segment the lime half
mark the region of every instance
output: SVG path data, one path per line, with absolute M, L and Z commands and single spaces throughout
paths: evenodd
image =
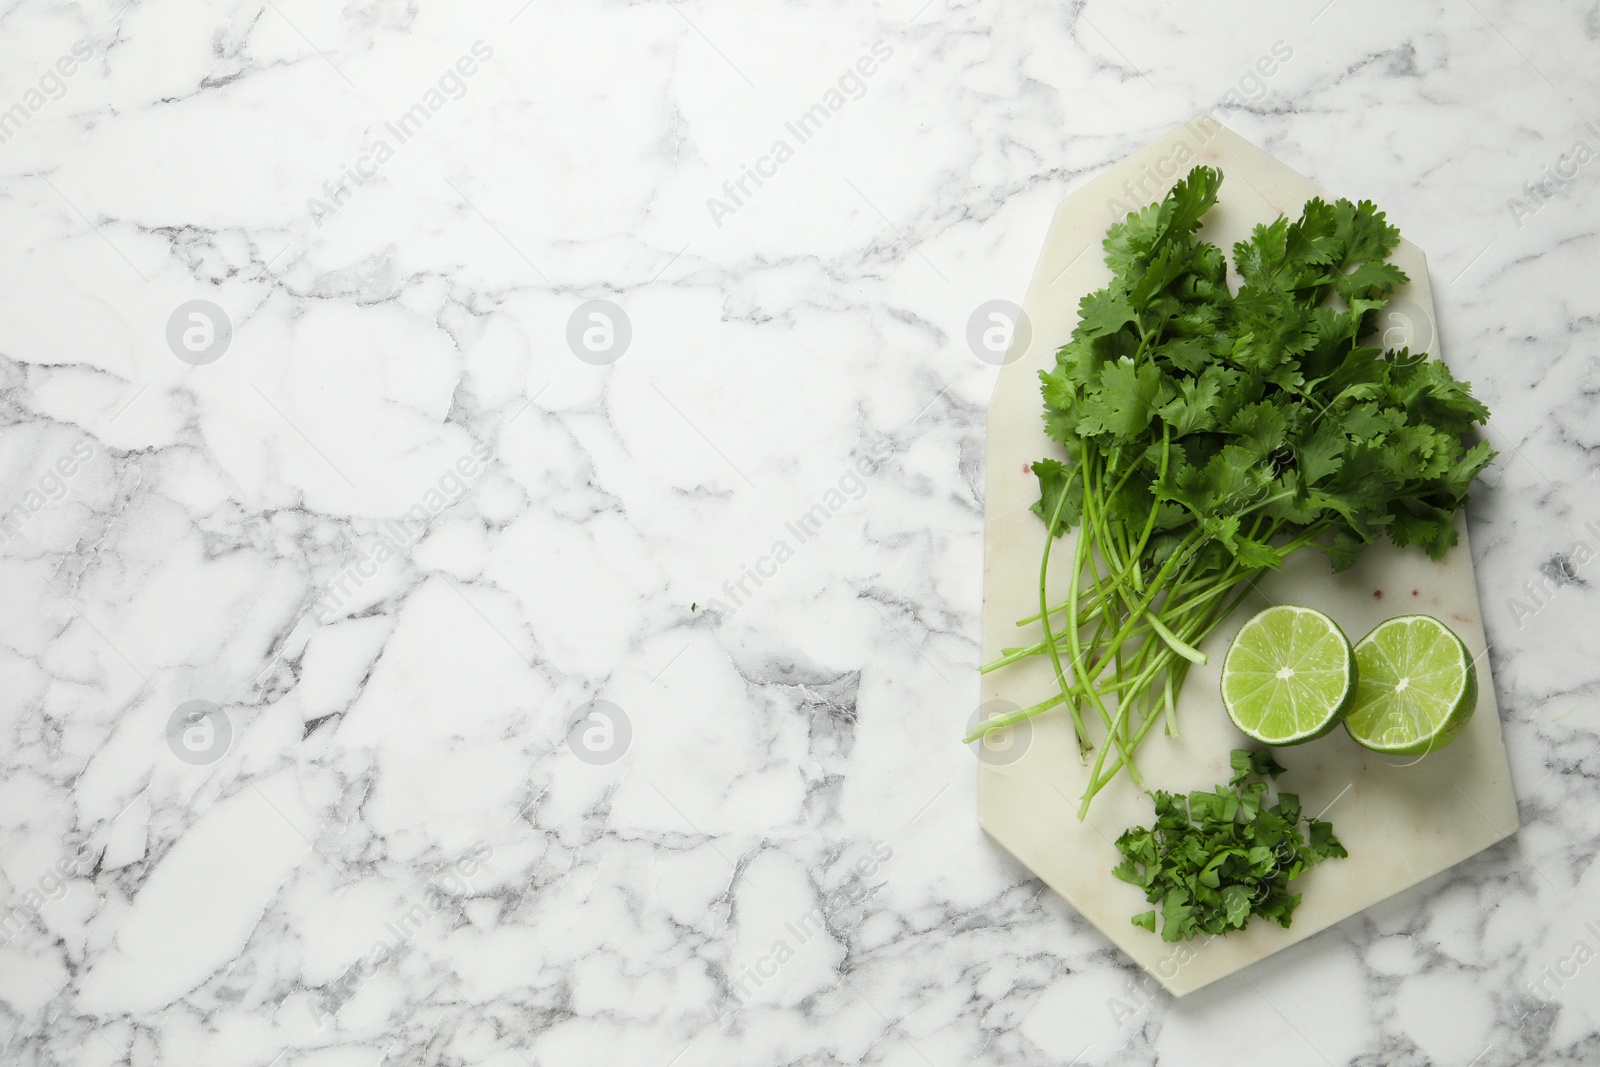
M 1346 721 L 1347 732 L 1362 746 L 1385 754 L 1421 755 L 1449 744 L 1465 727 L 1476 708 L 1478 688 L 1472 658 L 1461 639 L 1441 621 L 1424 614 L 1397 617 L 1381 623 L 1355 646 L 1359 675 L 1355 704 Z
M 1228 714 L 1238 728 L 1253 739 L 1274 746 L 1298 744 L 1325 735 L 1343 720 L 1351 707 L 1357 686 L 1358 665 L 1349 641 L 1338 625 L 1324 613 L 1303 607 L 1280 605 L 1264 610 L 1245 623 L 1232 642 L 1222 666 L 1221 695 Z

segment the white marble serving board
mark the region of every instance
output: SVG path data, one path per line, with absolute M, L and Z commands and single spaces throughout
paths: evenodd
M 1442 562 L 1385 544 L 1370 548 L 1353 569 L 1335 576 L 1320 551 L 1304 551 L 1271 576 L 1202 646 L 1211 662 L 1190 672 L 1179 707 L 1181 738 L 1152 733 L 1137 752 L 1147 788 L 1206 789 L 1228 779 L 1230 751 L 1247 743 L 1224 714 L 1217 687 L 1221 656 L 1241 622 L 1270 602 L 1308 604 L 1331 614 L 1354 641 L 1392 615 L 1422 611 L 1445 619 L 1477 657 L 1481 696 L 1474 720 L 1454 745 L 1419 760 L 1380 756 L 1358 747 L 1343 730 L 1303 746 L 1278 751 L 1284 787 L 1299 794 L 1308 814 L 1326 811 L 1351 856 L 1323 864 L 1294 884 L 1304 897 L 1290 929 L 1259 920 L 1226 937 L 1174 946 L 1129 923 L 1130 916 L 1149 907 L 1142 893 L 1112 876 L 1115 837 L 1129 825 L 1151 822 L 1151 802 L 1123 774 L 1097 797 L 1085 823 L 1075 813 L 1089 770 L 1078 759 L 1068 716 L 1059 709 L 1037 717 L 1010 740 L 1015 747 L 982 762 L 978 811 L 984 828 L 1174 994 L 1187 993 L 1247 966 L 1427 878 L 1514 832 L 1518 824 L 1464 523 L 1457 517 L 1462 541 Z M 1043 523 L 1028 509 L 1038 496 L 1029 461 L 1061 454 L 1043 432 L 1036 371 L 1048 367 L 1076 321 L 1079 298 L 1109 280 L 1098 247 L 1113 216 L 1152 201 L 1197 162 L 1220 167 L 1226 179 L 1201 235 L 1227 250 L 1256 223 L 1297 212 L 1310 195 L 1379 199 L 1381 190 L 1342 190 L 1331 195 L 1211 120 L 1195 120 L 1110 168 L 1061 203 L 1052 221 L 1023 306 L 1032 328 L 1023 352 L 1002 369 L 988 412 L 983 659 L 1038 638 L 1037 624 L 1018 630 L 1015 620 L 1035 612 Z M 1415 349 L 1436 339 L 1425 255 L 1403 242 L 1393 257 L 1413 281 L 1396 295 L 1394 326 Z M 1048 663 L 1037 657 L 984 676 L 981 699 L 1031 704 L 1054 691 Z M 1072 555 L 1070 534 L 1052 552 L 1051 587 L 1064 589 Z

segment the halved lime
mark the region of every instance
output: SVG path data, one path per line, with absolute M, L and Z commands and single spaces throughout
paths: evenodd
M 1350 644 L 1340 627 L 1329 616 L 1309 608 L 1281 605 L 1266 609 L 1245 623 L 1234 639 L 1222 665 L 1221 696 L 1231 719 L 1248 737 L 1273 746 L 1298 744 L 1325 735 L 1343 720 L 1350 709 L 1357 688 L 1358 666 Z
M 1378 625 L 1355 646 L 1359 675 L 1355 703 L 1345 723 L 1348 733 L 1362 746 L 1386 754 L 1419 755 L 1441 748 L 1462 732 L 1475 710 L 1478 690 L 1473 660 L 1462 640 L 1440 620 L 1422 614 L 1392 618 Z

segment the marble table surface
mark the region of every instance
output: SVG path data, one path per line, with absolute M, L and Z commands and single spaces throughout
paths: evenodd
M 1600 1056 L 1600 748 L 1594 646 L 1600 218 L 1600 7 L 1479 0 L 1414 7 L 1345 0 L 1263 9 L 1149 4 L 642 4 L 99 0 L 0 7 L 0 734 L 0 1061 L 7 1064 L 470 1065 L 1446 1064 L 1583 1063 Z M 1229 980 L 1175 1002 L 978 829 L 975 756 L 955 741 L 977 704 L 984 410 L 997 371 L 968 343 L 975 310 L 1022 294 L 1055 203 L 1101 168 L 1195 114 L 1210 114 L 1336 194 L 1375 198 L 1429 258 L 1444 350 L 1496 413 L 1487 433 L 1500 449 L 1468 519 L 1523 829 L 1506 842 Z

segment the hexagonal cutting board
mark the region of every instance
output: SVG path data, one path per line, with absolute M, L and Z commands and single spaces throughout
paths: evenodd
M 1202 645 L 1210 664 L 1191 670 L 1179 705 L 1180 738 L 1153 731 L 1137 752 L 1146 787 L 1180 791 L 1211 788 L 1229 777 L 1229 752 L 1248 743 L 1228 720 L 1218 693 L 1220 662 L 1238 626 L 1269 602 L 1306 604 L 1330 613 L 1354 641 L 1392 615 L 1423 612 L 1445 619 L 1477 657 L 1481 697 L 1469 729 L 1453 744 L 1420 760 L 1381 756 L 1358 747 L 1343 730 L 1302 746 L 1277 750 L 1283 788 L 1298 793 L 1308 815 L 1325 811 L 1351 856 L 1324 863 L 1293 884 L 1304 897 L 1289 929 L 1255 918 L 1246 929 L 1206 941 L 1171 944 L 1129 922 L 1148 906 L 1141 892 L 1110 874 L 1119 857 L 1111 844 L 1124 828 L 1152 821 L 1151 801 L 1122 774 L 1096 798 L 1085 823 L 1075 813 L 1089 773 L 1078 757 L 1069 719 L 1059 708 L 1044 713 L 985 751 L 980 773 L 979 808 L 982 827 L 1173 993 L 1181 995 L 1239 970 L 1427 878 L 1513 833 L 1518 823 L 1464 525 L 1459 546 L 1437 564 L 1418 550 L 1372 545 L 1353 569 L 1335 576 L 1322 553 L 1308 549 L 1259 583 L 1259 589 Z M 1048 367 L 1075 325 L 1080 297 L 1110 280 L 1099 247 L 1111 219 L 1159 198 L 1190 167 L 1204 162 L 1225 172 L 1219 203 L 1208 216 L 1201 236 L 1225 249 L 1280 213 L 1295 217 L 1309 196 L 1334 197 L 1210 119 L 1198 119 L 1181 127 L 1099 176 L 1062 202 L 1054 215 L 1024 305 L 1032 333 L 1019 329 L 988 410 L 983 660 L 1039 638 L 1038 623 L 1019 629 L 1014 621 L 1035 612 L 1044 523 L 1028 509 L 1038 496 L 1029 461 L 1062 454 L 1043 432 L 1037 370 Z M 1413 280 L 1395 296 L 1387 343 L 1437 352 L 1426 261 L 1421 250 L 1403 241 L 1392 258 Z M 1034 657 L 984 676 L 981 699 L 1030 705 L 1055 691 L 1046 657 Z M 1052 553 L 1051 589 L 1065 589 L 1073 553 L 1070 532 Z

